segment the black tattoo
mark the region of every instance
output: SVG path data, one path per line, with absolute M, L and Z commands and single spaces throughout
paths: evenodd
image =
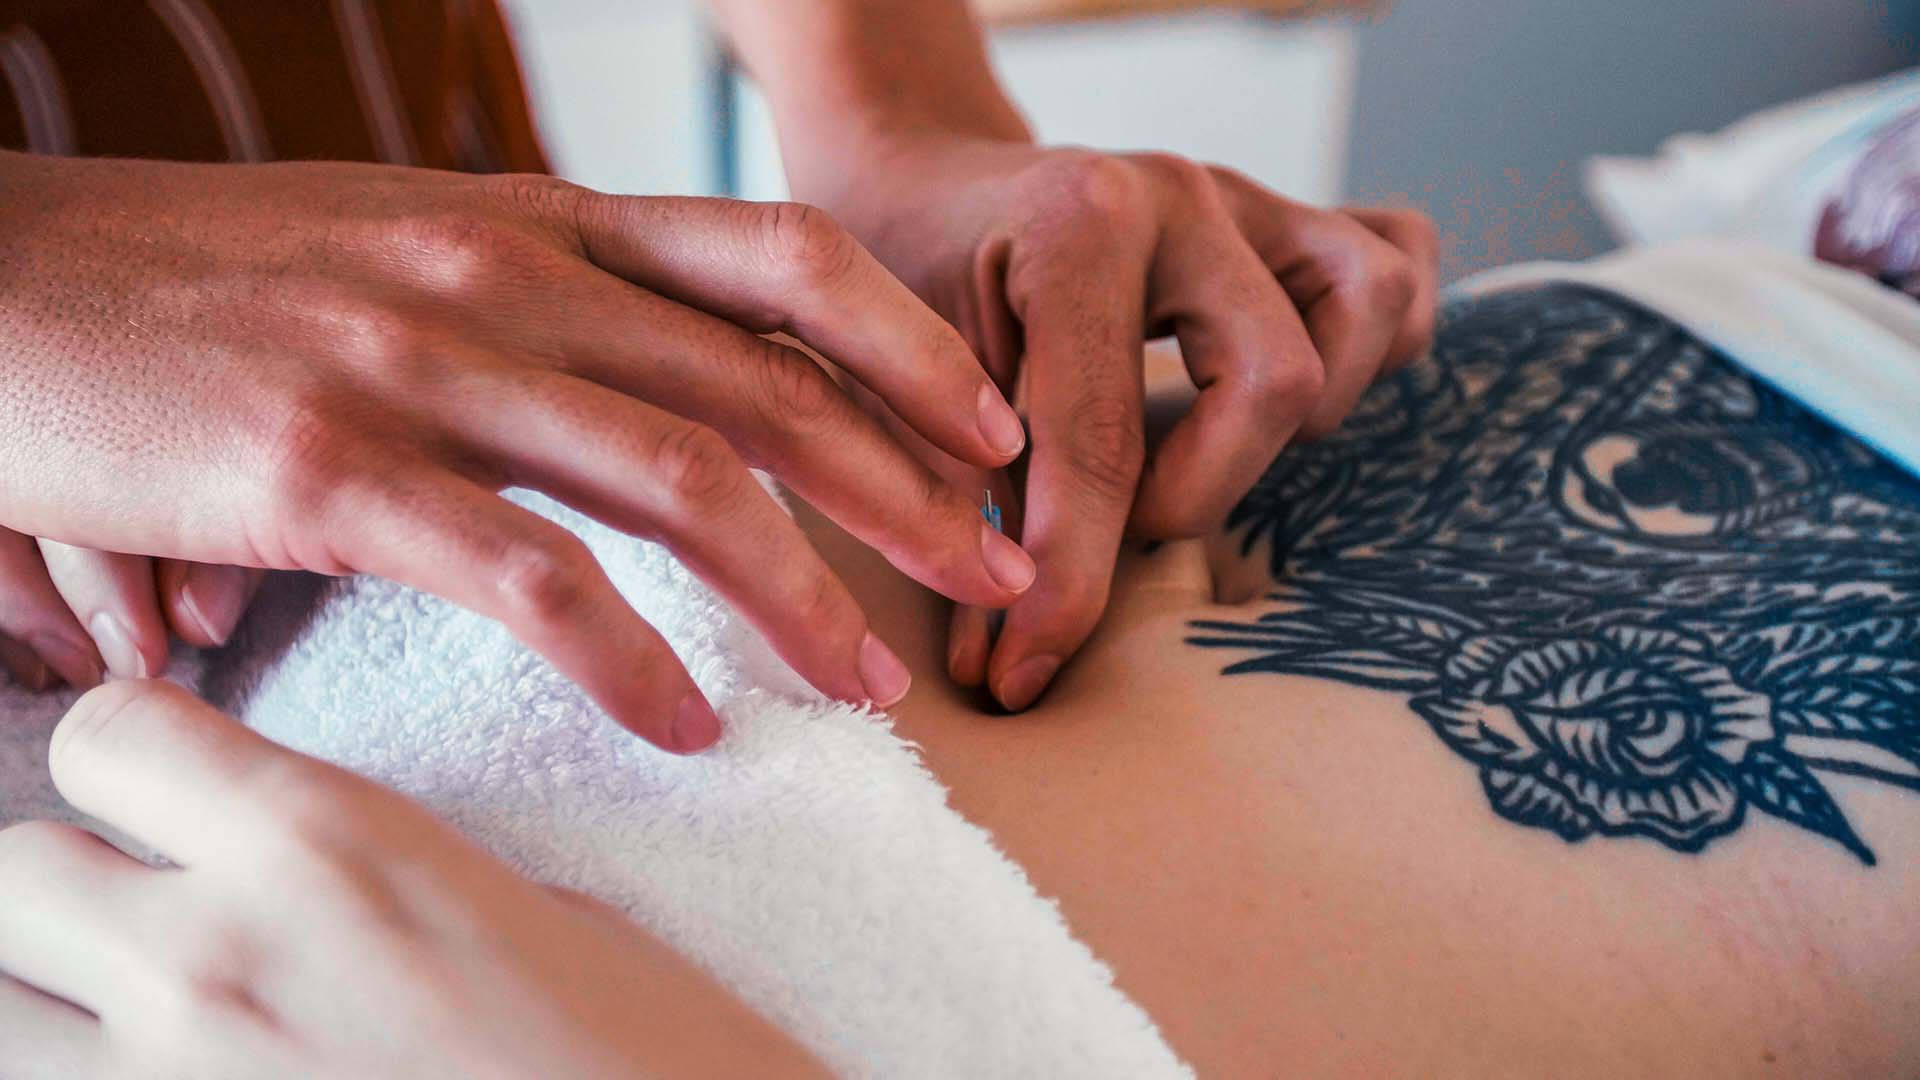
M 1596 290 L 1560 285 L 1461 301 L 1446 312 L 1433 357 L 1376 386 L 1337 436 L 1286 452 L 1231 516 L 1245 556 L 1266 547 L 1277 588 L 1256 620 L 1195 622 L 1192 644 L 1250 651 L 1223 673 L 1296 672 L 1401 692 L 1449 748 L 1475 765 L 1494 811 L 1575 842 L 1590 835 L 1647 837 L 1691 853 L 1742 826 L 1749 807 L 1837 841 L 1868 865 L 1875 859 L 1820 780 L 1821 773 L 1859 776 L 1920 792 L 1920 483 L 1735 367 L 1666 319 Z

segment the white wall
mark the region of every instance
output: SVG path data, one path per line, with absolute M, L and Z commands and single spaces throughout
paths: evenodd
M 1159 149 L 1233 167 L 1283 193 L 1313 202 L 1332 202 L 1341 194 L 1354 68 L 1353 27 L 1338 21 L 1283 22 L 1228 13 L 1007 29 L 995 33 L 990 46 L 996 70 L 1043 140 L 1113 149 Z M 741 95 L 740 192 L 750 198 L 781 198 L 786 191 L 765 103 L 747 86 Z
M 995 34 L 993 58 L 1016 98 L 1045 139 L 1116 149 L 1162 148 L 1233 166 L 1285 193 L 1317 202 L 1340 195 L 1354 67 L 1353 29 L 1341 22 L 1276 22 L 1233 14 L 1014 29 Z M 600 189 L 628 192 L 711 192 L 717 182 L 712 53 L 697 0 L 507 0 L 544 136 L 561 174 Z M 741 94 L 738 136 L 741 194 L 758 198 L 783 198 L 785 186 L 764 104 L 750 87 Z
M 597 189 L 625 193 L 703 193 L 712 190 L 712 118 L 707 37 L 698 5 L 691 0 L 505 0 L 543 139 L 559 174 Z
M 1349 190 L 1356 199 L 1404 199 L 1429 210 L 1451 242 L 1445 268 L 1452 277 L 1480 267 L 1533 258 L 1577 258 L 1608 245 L 1607 234 L 1580 191 L 1580 161 L 1594 153 L 1647 153 L 1673 131 L 1715 129 L 1756 108 L 1915 63 L 1919 0 L 1398 0 L 1385 20 L 1360 30 Z

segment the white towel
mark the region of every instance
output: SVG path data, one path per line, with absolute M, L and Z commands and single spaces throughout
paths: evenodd
M 685 952 L 845 1075 L 907 1077 L 1148 1077 L 1188 1075 L 1144 1012 L 1112 985 L 1110 974 L 988 837 L 946 806 L 944 791 L 881 716 L 825 701 L 805 689 L 755 634 L 663 550 L 610 532 L 542 498 L 520 500 L 581 533 L 637 608 L 672 642 L 727 724 L 721 746 L 695 759 L 660 754 L 617 728 L 574 687 L 487 620 L 374 578 L 334 584 L 297 576 L 275 576 L 232 646 L 203 660 L 181 657 L 180 678 L 270 737 L 409 793 L 535 879 L 577 888 L 612 902 Z M 0 821 L 68 814 L 45 779 L 45 739 L 68 699 L 6 691 L 0 707 Z

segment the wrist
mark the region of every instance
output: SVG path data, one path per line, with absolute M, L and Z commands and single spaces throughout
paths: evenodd
M 833 116 L 831 129 L 816 128 L 799 121 L 783 120 L 779 124 L 784 165 L 793 197 L 844 215 L 878 188 L 908 185 L 959 148 L 1032 145 L 1034 138 L 1023 117 L 1003 99 L 974 108 L 919 108 L 896 100 L 869 107 L 845 108 Z

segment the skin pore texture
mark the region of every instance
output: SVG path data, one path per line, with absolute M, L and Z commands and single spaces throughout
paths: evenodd
M 1912 554 L 1920 485 L 1751 380 L 1664 320 L 1598 293 L 1563 287 L 1463 302 L 1448 312 L 1434 355 L 1375 388 L 1340 434 L 1283 456 L 1218 537 L 1127 552 L 1101 630 L 1030 713 L 1008 717 L 942 679 L 945 607 L 801 506 L 809 532 L 919 678 L 893 714 L 966 817 L 990 830 L 1202 1075 L 1892 1075 L 1920 1062 L 1920 783 L 1920 558 Z

